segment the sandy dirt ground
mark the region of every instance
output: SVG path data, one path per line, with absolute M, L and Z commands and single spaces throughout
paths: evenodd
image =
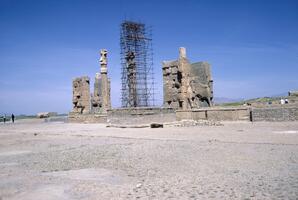
M 0 124 L 0 199 L 42 200 L 95 199 L 260 199 L 298 199 L 298 122 L 269 123 L 227 122 L 222 126 L 180 127 L 173 127 L 156 129 L 144 128 L 132 129 L 106 128 L 105 125 L 97 124 L 45 123 L 39 120 L 23 120 L 13 124 Z

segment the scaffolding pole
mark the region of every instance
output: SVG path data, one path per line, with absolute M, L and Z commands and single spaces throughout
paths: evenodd
M 124 21 L 121 25 L 120 29 L 121 65 L 121 80 L 122 84 L 121 93 L 121 99 L 122 107 L 147 107 L 154 106 L 155 101 L 154 96 L 154 84 L 153 61 L 152 38 L 152 30 L 142 23 L 138 23 L 130 21 Z

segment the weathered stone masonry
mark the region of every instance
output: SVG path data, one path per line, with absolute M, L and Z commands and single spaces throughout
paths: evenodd
M 298 108 L 297 104 L 293 104 L 295 105 L 285 105 L 273 107 L 257 108 L 253 108 L 252 111 L 252 121 L 297 121 L 298 119 Z
M 152 107 L 137 107 L 129 108 L 111 109 L 110 92 L 110 81 L 108 77 L 108 73 L 107 50 L 103 49 L 100 52 L 100 72 L 95 74 L 94 90 L 93 94 L 90 94 L 90 79 L 86 76 L 75 78 L 73 81 L 73 108 L 69 115 L 69 122 L 101 123 L 124 124 L 140 124 L 156 122 L 161 123 L 172 122 L 176 120 L 193 120 L 230 121 L 294 121 L 298 120 L 297 97 L 297 92 L 290 92 L 288 99 L 290 104 L 282 105 L 272 105 L 265 107 L 257 108 L 252 106 L 222 107 L 212 106 L 213 92 L 213 82 L 211 74 L 210 65 L 206 62 L 202 62 L 190 63 L 186 56 L 186 52 L 185 48 L 179 48 L 179 59 L 174 61 L 165 61 L 162 66 L 163 74 L 164 105 L 162 108 Z M 135 80 L 135 65 L 133 53 L 128 53 L 127 58 L 128 78 L 132 86 Z M 135 101 L 136 89 L 132 87 L 129 90 L 129 103 L 133 106 L 137 105 Z
M 90 81 L 89 77 L 85 76 L 73 79 L 73 101 L 72 99 L 73 107 L 72 112 L 69 113 L 69 117 L 70 121 L 86 121 L 85 119 L 89 118 L 87 121 L 102 121 L 103 117 L 106 121 L 106 116 L 107 110 L 111 108 L 110 91 L 110 81 L 107 75 L 108 72 L 107 67 L 107 50 L 103 49 L 100 52 L 100 73 L 96 73 L 95 78 L 94 86 L 94 90 L 93 94 L 90 94 Z M 93 117 L 95 119 L 90 119 Z
M 72 112 L 74 113 L 81 114 L 85 114 L 90 112 L 90 82 L 89 77 L 85 76 L 77 78 L 76 77 L 73 81 L 73 101 L 72 99 L 73 107 Z
M 108 71 L 107 66 L 107 50 L 103 49 L 102 49 L 100 53 L 101 55 L 100 61 L 101 69 L 101 87 L 102 105 L 102 110 L 103 112 L 107 112 L 107 110 L 111 108 L 110 93 L 110 80 L 109 80 L 107 75 Z
M 210 67 L 209 63 L 203 62 L 199 62 L 191 64 L 188 60 L 186 56 L 186 49 L 182 47 L 179 50 L 179 59 L 175 61 L 164 61 L 162 69 L 163 71 L 163 78 L 164 102 L 164 106 L 176 109 L 190 109 L 204 107 L 208 107 L 212 106 L 213 92 L 213 81 L 211 76 Z

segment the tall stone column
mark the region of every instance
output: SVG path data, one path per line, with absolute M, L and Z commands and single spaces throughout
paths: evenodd
M 100 61 L 101 71 L 100 69 L 101 77 L 101 82 L 102 80 L 101 86 L 102 104 L 102 108 L 103 112 L 105 112 L 109 109 L 111 108 L 110 97 L 110 85 L 109 80 L 107 74 L 107 53 L 108 53 L 106 49 L 101 49 L 100 53 L 101 57 L 100 56 Z
M 111 109 L 111 99 L 110 101 L 111 97 L 110 98 L 111 91 L 111 82 L 109 77 L 108 79 L 108 109 Z
M 180 47 L 179 50 L 178 71 L 179 70 L 181 73 L 182 78 L 181 81 L 181 95 L 180 99 L 182 100 L 182 109 L 189 109 L 190 107 L 188 100 L 189 92 L 188 93 L 189 84 L 189 80 L 191 71 L 190 64 L 187 58 L 186 57 L 186 50 L 184 47 Z

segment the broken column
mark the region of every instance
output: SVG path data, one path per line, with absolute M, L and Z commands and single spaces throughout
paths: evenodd
M 94 92 L 91 100 L 92 108 L 93 113 L 97 113 L 101 111 L 100 110 L 102 106 L 101 83 L 101 78 L 100 73 L 96 73 L 95 77 L 94 88 Z
M 136 70 L 135 56 L 134 52 L 130 51 L 131 52 L 128 52 L 125 58 L 127 63 L 127 70 L 128 88 L 129 88 L 128 93 L 129 91 L 128 98 L 128 103 L 130 107 L 137 107 L 137 91 Z
M 180 101 L 182 105 L 182 109 L 189 109 L 190 107 L 188 100 L 189 96 L 189 90 L 188 92 L 189 84 L 189 79 L 191 71 L 190 64 L 187 58 L 186 57 L 186 50 L 184 47 L 180 47 L 179 50 L 178 69 L 181 73 L 181 97 Z
M 101 76 L 101 87 L 102 105 L 102 111 L 105 112 L 109 109 L 111 108 L 110 93 L 110 80 L 108 79 L 107 72 L 107 51 L 106 49 L 102 49 L 100 52 L 101 58 L 100 56 Z
M 108 109 L 109 109 L 113 108 L 111 106 L 111 81 L 109 77 L 108 79 L 108 95 L 107 93 L 108 99 Z
M 72 102 L 73 104 L 73 108 L 72 113 L 86 114 L 90 112 L 90 82 L 89 77 L 85 76 L 81 77 L 80 77 L 73 79 L 73 98 Z

